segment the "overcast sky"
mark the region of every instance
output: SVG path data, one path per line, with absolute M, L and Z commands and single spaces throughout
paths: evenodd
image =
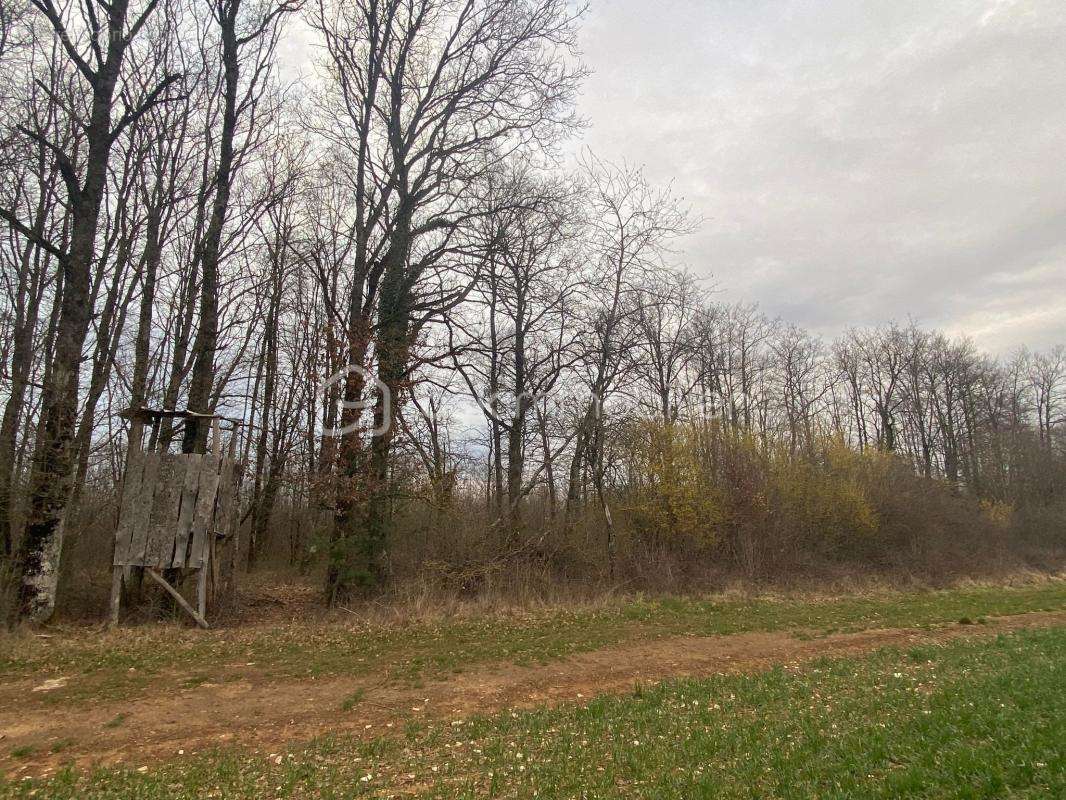
M 581 140 L 602 158 L 644 165 L 651 180 L 672 183 L 703 223 L 683 244 L 683 263 L 695 273 L 711 276 L 724 299 L 757 302 L 769 313 L 832 337 L 844 328 L 912 318 L 921 324 L 971 336 L 985 350 L 1003 354 L 1021 343 L 1037 348 L 1066 341 L 1066 2 L 1062 0 L 592 0 L 580 37 L 584 59 L 594 73 L 586 83 L 579 109 L 591 124 Z M 312 36 L 298 23 L 283 42 L 282 58 L 288 70 L 306 75 Z
M 594 0 L 581 36 L 585 60 L 595 73 L 587 83 L 580 108 L 591 124 L 584 141 L 602 157 L 644 164 L 651 179 L 672 182 L 704 223 L 684 245 L 684 261 L 695 273 L 713 275 L 725 298 L 757 302 L 770 313 L 830 336 L 846 327 L 914 317 L 919 323 L 971 335 L 982 348 L 1001 353 L 1023 342 L 1038 347 L 1066 341 L 1066 2 L 1056 0 Z

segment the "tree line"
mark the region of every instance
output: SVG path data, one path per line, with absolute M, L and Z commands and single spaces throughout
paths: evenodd
M 145 406 L 219 413 L 235 421 L 246 472 L 242 495 L 242 556 L 250 567 L 283 551 L 291 562 L 321 559 L 331 604 L 379 591 L 401 570 L 410 530 L 441 539 L 472 509 L 497 561 L 528 559 L 554 537 L 586 530 L 585 547 L 613 576 L 620 543 L 653 529 L 735 527 L 740 511 L 703 507 L 724 476 L 726 442 L 742 442 L 766 464 L 818 464 L 827 471 L 837 443 L 854 452 L 884 454 L 953 494 L 1015 510 L 1062 507 L 1066 357 L 1062 347 L 995 360 L 963 341 L 908 324 L 853 330 L 830 343 L 746 305 L 717 302 L 712 287 L 676 266 L 677 243 L 698 224 L 670 188 L 650 185 L 641 170 L 586 154 L 568 166 L 560 148 L 583 125 L 575 103 L 585 72 L 575 45 L 582 12 L 563 0 L 34 0 L 27 5 L 0 0 L 0 219 L 3 223 L 0 360 L 0 554 L 13 618 L 47 619 L 54 611 L 68 541 L 86 518 L 112 520 L 128 443 L 144 432 L 118 412 Z M 314 31 L 316 76 L 305 85 L 286 83 L 276 64 L 289 25 Z M 190 453 L 204 450 L 208 425 L 192 418 L 152 430 L 152 447 Z M 693 469 L 672 475 L 692 453 L 704 453 L 719 472 L 680 496 Z M 107 559 L 106 535 L 92 545 Z

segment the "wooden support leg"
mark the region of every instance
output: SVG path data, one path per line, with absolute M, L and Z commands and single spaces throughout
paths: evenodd
M 209 572 L 208 565 L 204 564 L 198 571 L 197 590 L 197 596 L 198 610 L 201 617 L 206 618 L 207 598 L 207 584 Z
M 198 613 L 185 599 L 181 594 L 153 569 L 146 568 L 145 571 L 151 579 L 156 582 L 173 597 L 184 610 L 189 613 L 200 627 L 207 630 L 209 627 L 202 614 Z
M 113 569 L 113 577 L 110 600 L 110 625 L 113 627 L 118 625 L 120 613 L 121 599 L 123 583 L 123 574 L 124 568 L 116 565 Z

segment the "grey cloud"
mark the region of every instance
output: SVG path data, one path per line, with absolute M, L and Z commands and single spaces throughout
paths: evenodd
M 666 2 L 603 0 L 592 9 L 584 40 L 587 61 L 596 72 L 586 90 L 582 108 L 593 124 L 585 139 L 600 154 L 644 164 L 655 180 L 671 180 L 705 222 L 686 244 L 686 263 L 698 273 L 713 273 L 728 298 L 758 301 L 769 311 L 829 335 L 843 327 L 909 317 L 972 336 L 985 348 L 1001 352 L 1023 342 L 1038 346 L 1066 339 L 1066 307 L 1059 298 L 1066 279 L 1066 6 L 1058 0 L 979 2 Z

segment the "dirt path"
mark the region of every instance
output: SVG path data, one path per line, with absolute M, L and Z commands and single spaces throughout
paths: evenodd
M 230 681 L 184 689 L 169 686 L 156 696 L 136 701 L 109 701 L 69 708 L 20 704 L 16 697 L 31 690 L 32 684 L 10 687 L 5 696 L 16 699 L 0 709 L 0 769 L 9 775 L 42 775 L 71 760 L 78 765 L 125 763 L 138 766 L 224 744 L 239 744 L 273 753 L 325 733 L 383 734 L 410 718 L 457 718 L 504 709 L 573 701 L 673 677 L 757 671 L 776 664 L 796 664 L 821 656 L 859 655 L 884 646 L 905 646 L 981 637 L 1017 630 L 1066 625 L 1066 610 L 995 618 L 982 625 L 950 625 L 932 629 L 882 629 L 805 639 L 787 631 L 708 637 L 676 637 L 627 644 L 578 655 L 544 666 L 490 665 L 415 689 L 384 686 L 357 679 L 271 681 L 250 667 Z M 13 760 L 11 751 L 28 745 L 36 748 L 34 754 Z M 361 696 L 348 712 L 341 708 L 356 691 Z M 61 752 L 49 752 L 61 742 Z

